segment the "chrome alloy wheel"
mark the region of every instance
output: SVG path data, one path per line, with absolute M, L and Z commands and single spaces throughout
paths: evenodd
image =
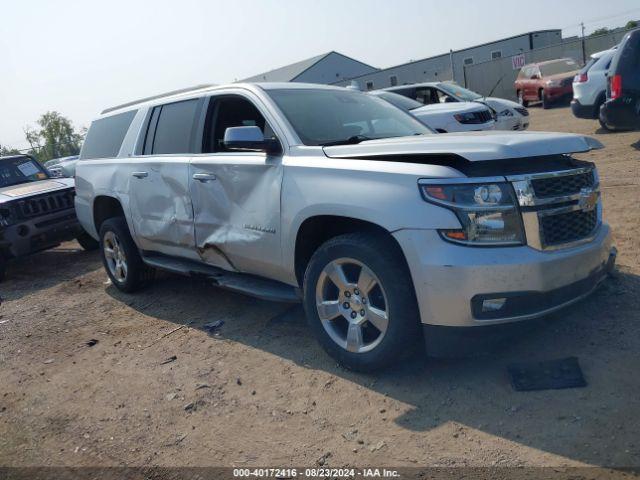
M 125 282 L 127 276 L 128 268 L 126 256 L 120 241 L 117 236 L 113 231 L 107 231 L 103 239 L 103 249 L 106 262 L 110 272 L 114 278 L 120 282 Z
M 388 328 L 389 319 L 387 298 L 382 284 L 376 275 L 360 261 L 350 258 L 341 258 L 332 261 L 325 266 L 320 275 L 316 287 L 316 304 L 318 315 L 325 330 L 336 344 L 349 352 L 363 353 L 373 350 L 383 339 Z

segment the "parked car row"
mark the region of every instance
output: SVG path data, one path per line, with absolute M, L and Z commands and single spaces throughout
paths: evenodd
M 571 110 L 577 118 L 598 119 L 602 127 L 608 130 L 616 130 L 640 128 L 640 30 L 634 30 L 626 35 L 619 46 L 592 54 L 588 62 L 580 70 L 575 60 L 567 58 L 529 64 L 522 67 L 514 84 L 519 103 L 526 107 L 532 102 L 540 102 L 543 108 L 547 108 L 556 102 L 571 97 Z

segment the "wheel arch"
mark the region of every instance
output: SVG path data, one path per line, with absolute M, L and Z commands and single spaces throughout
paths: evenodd
M 294 260 L 295 276 L 298 286 L 302 286 L 305 272 L 308 264 L 312 256 L 321 245 L 332 238 L 347 233 L 366 232 L 387 237 L 397 249 L 406 263 L 406 257 L 395 237 L 385 228 L 373 222 L 346 216 L 327 214 L 329 215 L 317 215 L 306 218 L 300 225 L 295 236 Z
M 126 218 L 122 204 L 118 198 L 106 195 L 100 195 L 95 198 L 93 204 L 93 221 L 96 232 L 99 232 L 101 226 L 104 221 L 110 218 L 121 216 Z

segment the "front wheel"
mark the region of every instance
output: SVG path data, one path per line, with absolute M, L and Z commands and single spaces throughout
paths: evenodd
M 316 337 L 325 350 L 344 367 L 359 371 L 373 371 L 392 365 L 414 351 L 422 337 L 415 293 L 407 265 L 399 248 L 392 239 L 377 235 L 359 233 L 341 235 L 328 241 L 319 248 L 310 260 L 304 279 L 304 306 L 310 326 Z
M 153 270 L 145 265 L 131 236 L 126 221 L 123 217 L 114 217 L 104 221 L 100 228 L 100 247 L 104 266 L 113 284 L 121 291 L 131 293 L 143 287 L 147 282 L 153 278 Z

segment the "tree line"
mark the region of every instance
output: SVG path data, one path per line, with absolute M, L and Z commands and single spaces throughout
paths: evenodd
M 79 154 L 82 143 L 86 134 L 86 128 L 82 128 L 78 131 L 75 130 L 71 121 L 56 111 L 50 111 L 45 113 L 37 120 L 35 128 L 28 127 L 24 130 L 26 142 L 29 144 L 29 148 L 23 150 L 19 150 L 5 146 L 0 143 L 0 156 L 24 153 L 31 155 L 39 161 L 43 163 L 52 159 L 75 155 Z

